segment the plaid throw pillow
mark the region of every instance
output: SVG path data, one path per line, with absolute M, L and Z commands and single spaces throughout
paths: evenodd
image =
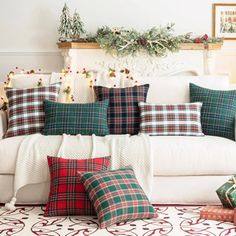
M 202 103 L 188 103 L 184 104 L 164 105 L 157 105 L 140 102 L 139 104 L 141 112 L 141 116 L 140 133 L 144 133 L 152 135 L 168 135 L 179 136 L 181 135 L 186 136 L 203 136 L 201 125 L 201 111 Z
M 133 171 L 131 167 L 127 167 L 122 169 L 110 171 L 93 173 L 79 173 L 79 177 L 85 188 L 86 192 L 87 192 L 97 214 L 101 229 L 116 223 L 124 221 L 148 218 L 157 217 L 157 214 L 139 184 L 135 176 Z
M 202 127 L 204 134 L 208 135 L 224 137 L 235 141 L 235 134 L 234 130 L 235 126 L 236 102 L 236 90 L 223 91 L 221 90 L 214 90 L 208 89 L 198 86 L 194 84 L 190 84 L 190 98 L 191 102 L 202 102 L 203 106 L 201 112 L 201 119 Z
M 8 111 L 9 117 L 8 129 L 5 135 L 5 138 L 20 135 L 27 135 L 41 132 L 44 125 L 45 114 L 44 111 L 44 100 L 49 99 L 47 100 L 55 101 L 57 100 L 60 88 L 61 83 L 57 83 L 51 85 L 47 87 L 41 87 L 37 88 L 23 89 L 7 88 L 6 93 L 9 103 L 9 107 Z
M 138 102 L 145 102 L 149 86 L 148 84 L 144 85 L 125 88 L 110 88 L 99 86 L 93 86 L 98 100 L 109 99 L 108 116 L 108 122 L 111 135 L 112 134 L 131 134 L 133 135 L 139 133 L 140 119 L 140 113 L 138 105 Z
M 73 104 L 57 103 L 49 101 L 45 101 L 45 124 L 44 128 L 42 132 L 45 135 L 60 135 L 64 133 L 74 135 L 78 134 L 85 135 L 91 135 L 93 134 L 103 136 L 109 134 L 109 130 L 107 124 L 107 109 L 109 101 L 107 100 L 94 103 L 78 104 Z
M 94 210 L 82 184 L 78 182 L 78 171 L 84 172 L 91 171 L 91 172 L 108 170 L 107 169 L 110 163 L 110 157 L 77 160 L 75 159 L 68 159 L 53 157 L 48 157 L 48 162 L 50 173 L 51 179 L 49 196 L 44 215 L 47 216 L 56 216 L 79 215 L 96 215 Z

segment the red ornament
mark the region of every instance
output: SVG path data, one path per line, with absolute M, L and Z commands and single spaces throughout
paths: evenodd
M 130 70 L 126 68 L 125 71 L 126 74 L 129 74 L 130 72 Z
M 206 41 L 207 41 L 209 37 L 206 33 L 205 35 L 203 35 L 202 39 Z
M 200 38 L 196 38 L 194 41 L 194 43 L 202 43 L 202 39 Z

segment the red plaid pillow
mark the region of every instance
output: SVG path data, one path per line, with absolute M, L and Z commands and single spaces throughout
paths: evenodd
M 48 163 L 50 172 L 51 180 L 49 196 L 44 216 L 56 216 L 79 215 L 96 215 L 94 210 L 82 184 L 78 180 L 78 172 L 94 172 L 107 170 L 110 163 L 110 157 L 76 160 L 78 159 L 68 159 L 53 157 L 48 157 Z
M 108 116 L 108 123 L 111 134 L 129 134 L 133 135 L 138 134 L 139 130 L 140 122 L 140 111 L 138 106 L 138 102 L 145 102 L 147 94 L 149 87 L 149 83 L 144 85 L 124 88 L 110 88 L 99 86 L 94 86 L 94 90 L 99 101 L 109 99 Z

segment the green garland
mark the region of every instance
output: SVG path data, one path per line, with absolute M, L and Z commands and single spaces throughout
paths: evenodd
M 94 39 L 99 43 L 100 47 L 104 49 L 108 53 L 120 56 L 135 55 L 140 52 L 148 53 L 148 55 L 161 57 L 165 56 L 170 52 L 174 52 L 178 51 L 181 43 L 205 43 L 203 44 L 212 43 L 216 43 L 223 42 L 223 38 L 210 38 L 206 35 L 196 38 L 191 38 L 189 34 L 177 36 L 173 35 L 173 29 L 174 23 L 166 27 L 152 28 L 142 33 L 139 32 L 133 29 L 131 30 L 127 30 L 122 28 L 118 29 L 112 29 L 107 26 L 102 27 L 97 30 L 97 34 Z
M 96 41 L 100 44 L 101 48 L 105 49 L 109 53 L 118 55 L 122 56 L 133 55 L 137 54 L 139 52 L 145 52 L 150 55 L 162 57 L 167 55 L 168 52 L 173 52 L 177 51 L 181 42 L 182 37 L 173 35 L 173 25 L 162 28 L 152 28 L 143 33 L 138 32 L 134 29 L 130 30 L 120 29 L 111 29 L 106 26 L 99 28 L 97 32 Z

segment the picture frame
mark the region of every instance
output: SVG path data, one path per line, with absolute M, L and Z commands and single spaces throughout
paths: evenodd
M 216 37 L 221 37 L 227 40 L 236 40 L 236 4 L 232 3 L 216 3 L 214 4 L 213 5 L 213 36 Z

